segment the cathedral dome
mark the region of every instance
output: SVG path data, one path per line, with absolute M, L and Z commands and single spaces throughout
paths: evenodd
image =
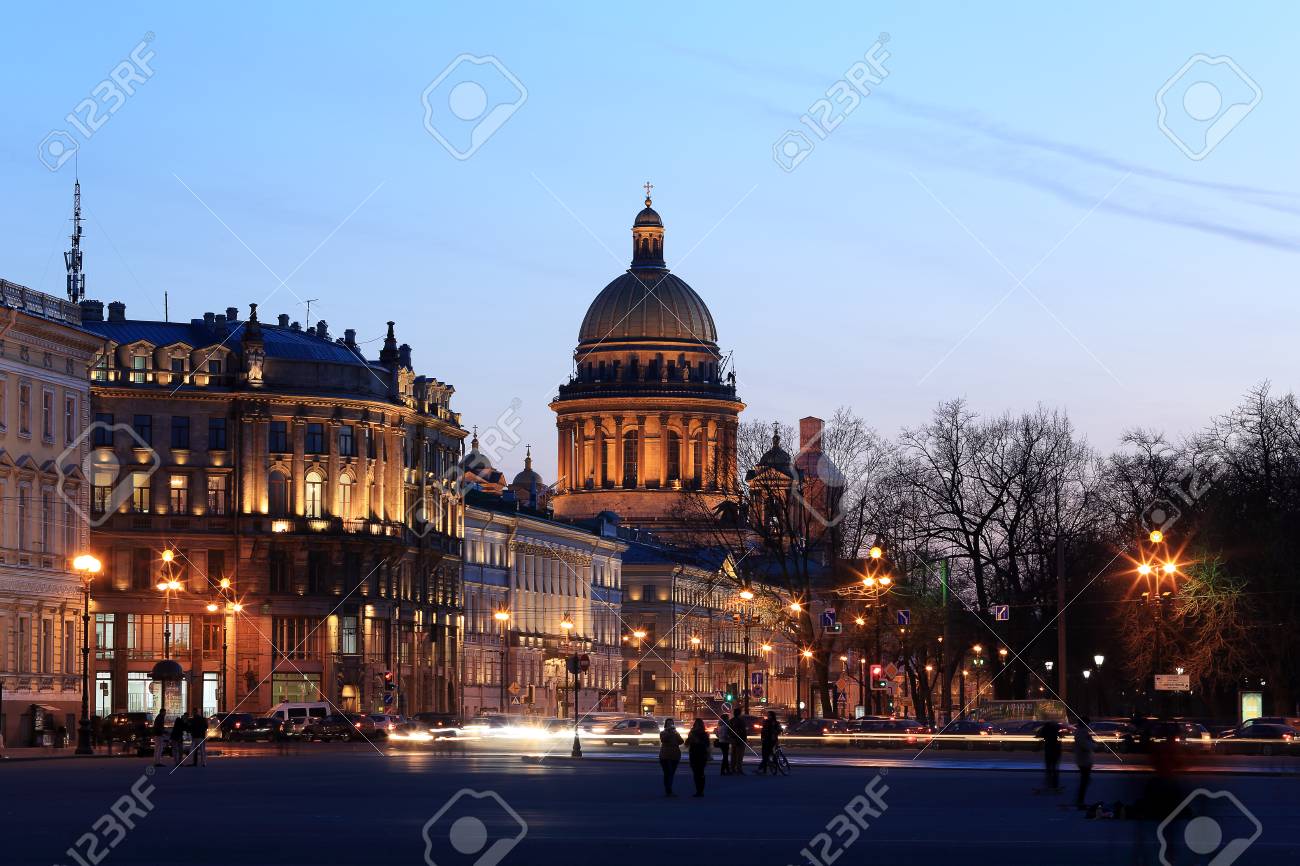
M 717 335 L 714 320 L 704 301 L 685 281 L 663 269 L 635 269 L 622 274 L 607 285 L 591 304 L 583 320 L 579 335 L 579 343 L 598 342 L 611 339 L 666 339 L 717 344 Z
M 663 227 L 661 216 L 649 205 L 651 199 L 647 198 L 647 204 L 645 208 L 637 214 L 634 222 L 634 226 L 654 226 Z

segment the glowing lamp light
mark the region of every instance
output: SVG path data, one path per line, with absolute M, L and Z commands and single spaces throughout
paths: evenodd
M 1160 530 L 1154 530 L 1149 534 L 1149 538 L 1152 543 L 1158 544 L 1163 542 L 1164 536 Z
M 162 561 L 166 563 L 171 563 L 174 558 L 174 552 L 170 549 L 164 549 L 161 555 Z
M 797 613 L 802 610 L 802 606 L 798 601 L 790 603 L 790 607 L 791 611 Z
M 1171 561 L 1163 564 L 1163 570 L 1166 574 L 1171 575 L 1175 573 L 1177 569 L 1177 564 Z
M 1089 668 L 1082 671 L 1082 676 L 1086 679 L 1090 679 L 1092 672 Z
M 506 622 L 510 617 L 509 611 L 499 610 L 494 612 L 494 619 L 500 622 Z
M 859 616 L 855 618 L 855 624 L 859 626 L 865 626 L 866 622 L 864 617 Z
M 847 662 L 848 660 L 848 656 L 846 655 L 841 655 L 839 659 L 843 662 Z
M 765 643 L 760 646 L 760 650 L 765 653 L 772 651 L 773 647 L 769 644 Z
M 97 573 L 101 570 L 102 566 L 101 562 L 94 556 L 87 554 L 83 554 L 76 557 L 73 562 L 73 566 L 75 570 L 85 572 L 92 575 Z
M 574 628 L 574 623 L 566 619 L 561 621 L 560 626 L 563 630 L 567 631 Z
M 747 588 L 740 591 L 739 596 L 742 600 L 748 601 L 753 599 L 755 597 L 753 592 Z
M 690 642 L 695 646 L 699 646 L 701 642 L 701 638 L 697 635 L 692 635 L 690 638 Z
M 633 632 L 633 636 L 638 640 L 642 640 L 647 636 L 647 632 L 639 629 Z
M 233 610 L 237 613 L 242 612 L 244 606 L 240 603 L 235 603 L 233 606 Z
M 1095 665 L 1100 668 L 1104 664 L 1105 656 L 1101 654 L 1097 654 L 1093 656 Z
M 1143 576 L 1149 576 L 1152 570 L 1150 564 L 1144 562 L 1139 565 L 1137 570 L 1139 574 Z
M 207 611 L 210 613 L 215 613 L 218 609 L 218 605 L 210 602 L 206 606 Z
M 219 584 L 222 589 L 226 589 L 230 588 L 231 584 L 229 578 L 222 578 L 219 583 Z
M 879 583 L 883 586 L 887 586 L 892 583 L 892 579 L 888 576 L 883 576 L 879 578 Z
M 167 591 L 168 587 L 168 583 L 164 581 L 161 581 L 156 584 L 156 589 L 160 591 Z
M 872 587 L 876 584 L 876 580 L 873 576 L 868 576 L 863 578 L 863 584 L 868 587 Z
M 883 556 L 883 551 L 881 547 L 877 546 L 872 546 L 869 551 L 870 558 L 878 560 Z
M 802 656 L 805 658 L 812 658 L 813 654 L 811 650 L 806 649 L 802 651 Z

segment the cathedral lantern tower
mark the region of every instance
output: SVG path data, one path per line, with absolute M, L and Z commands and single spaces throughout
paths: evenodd
M 736 484 L 736 447 L 738 416 L 745 406 L 736 395 L 735 378 L 718 347 L 715 322 L 703 300 L 686 282 L 667 269 L 664 256 L 664 223 L 652 204 L 649 183 L 644 208 L 634 218 L 632 265 L 604 288 L 592 302 L 581 324 L 571 380 L 561 386 L 550 408 L 557 414 L 559 475 L 552 501 L 557 517 L 589 518 L 603 511 L 616 511 L 626 524 L 671 531 L 683 490 L 722 493 Z

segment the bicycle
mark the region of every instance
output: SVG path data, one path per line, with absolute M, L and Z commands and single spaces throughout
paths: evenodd
M 788 776 L 791 770 L 790 763 L 782 747 L 778 744 L 774 749 L 770 763 L 780 775 Z

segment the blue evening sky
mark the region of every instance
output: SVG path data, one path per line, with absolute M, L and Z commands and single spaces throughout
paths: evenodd
M 1261 379 L 1296 387 L 1300 185 L 1297 169 L 1297 10 L 1290 4 L 853 4 L 549 4 L 549 9 L 490 4 L 26 4 L 6 10 L 4 135 L 0 143 L 0 276 L 60 295 L 74 165 L 48 171 L 37 148 L 51 130 L 74 134 L 87 213 L 85 252 L 90 297 L 127 302 L 129 315 L 161 318 L 165 290 L 175 319 L 259 301 L 266 321 L 283 311 L 306 323 L 302 300 L 313 299 L 312 316 L 376 342 L 391 317 L 422 371 L 454 384 L 466 424 L 491 424 L 517 397 L 523 439 L 535 445 L 538 468 L 553 480 L 555 437 L 548 401 L 568 369 L 578 327 L 590 299 L 628 263 L 630 225 L 648 178 L 667 227 L 667 260 L 710 304 L 751 418 L 792 420 L 850 404 L 886 434 L 923 421 L 938 400 L 964 395 L 981 413 L 1060 405 L 1103 450 L 1133 424 L 1191 433 Z M 527 90 L 527 99 L 468 160 L 455 160 L 425 128 L 421 94 L 459 54 L 494 55 Z M 154 75 L 123 103 L 85 139 L 64 119 L 149 32 Z M 888 76 L 821 141 L 799 120 L 884 34 Z M 1194 153 L 1222 116 L 1231 131 L 1200 161 L 1187 157 L 1157 126 L 1156 92 L 1196 54 L 1230 57 L 1263 95 L 1243 117 L 1253 91 L 1229 64 L 1200 65 L 1171 86 L 1168 121 Z M 816 147 L 788 174 L 773 159 L 773 144 L 788 130 L 802 130 Z M 445 89 L 492 66 L 454 69 L 434 95 L 440 125 L 455 125 Z M 491 104 L 510 101 L 513 84 L 501 77 L 485 86 Z M 500 462 L 511 473 L 522 464 L 522 447 Z

